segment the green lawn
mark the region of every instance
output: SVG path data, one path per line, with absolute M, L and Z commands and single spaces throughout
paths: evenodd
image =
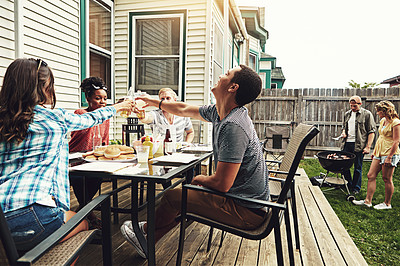
M 400 185 L 400 169 L 396 168 L 393 179 L 395 189 L 392 201 L 392 210 L 376 210 L 371 208 L 356 206 L 346 200 L 346 195 L 339 189 L 328 191 L 324 193 L 337 215 L 369 265 L 400 265 L 400 195 L 399 191 Z M 318 176 L 321 172 L 326 173 L 327 171 L 322 168 L 317 159 L 303 159 L 299 166 L 304 169 L 309 177 Z M 380 174 L 377 178 L 377 188 L 373 200 L 373 205 L 380 203 L 384 201 L 384 184 Z M 363 162 L 363 173 L 362 188 L 360 193 L 356 195 L 356 199 L 364 199 L 366 195 L 367 181 L 367 174 L 370 166 L 370 162 Z

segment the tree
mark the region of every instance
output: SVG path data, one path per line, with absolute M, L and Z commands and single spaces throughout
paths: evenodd
M 351 88 L 359 88 L 364 89 L 378 86 L 379 84 L 380 83 L 372 82 L 364 82 L 364 85 L 362 86 L 358 83 L 353 80 L 352 80 L 349 82 L 348 83 Z

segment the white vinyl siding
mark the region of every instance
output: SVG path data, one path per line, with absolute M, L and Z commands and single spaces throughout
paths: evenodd
M 205 76 L 210 73 L 207 65 L 206 67 L 206 55 L 208 52 L 206 46 L 206 34 L 207 30 L 206 26 L 207 0 L 187 0 L 173 1 L 175 0 L 155 1 L 125 0 L 117 0 L 114 5 L 115 17 L 115 77 L 116 99 L 121 98 L 127 94 L 129 75 L 129 40 L 130 35 L 129 30 L 129 12 L 142 12 L 151 15 L 151 12 L 162 11 L 168 16 L 168 9 L 173 12 L 185 9 L 187 12 L 187 18 L 186 31 L 182 34 L 186 34 L 185 53 L 186 58 L 182 58 L 186 67 L 182 70 L 183 78 L 185 79 L 183 99 L 190 104 L 197 105 L 207 104 L 208 99 L 204 95 L 204 89 L 209 90 L 209 78 Z M 126 121 L 123 117 L 117 117 L 119 125 Z M 121 139 L 121 136 L 116 137 Z
M 71 111 L 80 108 L 79 83 L 80 85 L 80 49 L 79 34 L 80 30 L 79 5 L 79 0 L 61 1 L 47 1 L 43 0 L 39 1 L 28 0 L 24 2 L 23 13 L 19 18 L 23 20 L 23 39 L 24 43 L 23 47 L 24 57 L 41 58 L 46 61 L 52 70 L 55 77 L 55 85 L 57 101 L 57 107 L 61 108 L 65 108 Z
M 2 0 L 0 7 L 0 87 L 3 82 L 3 78 L 7 67 L 12 62 L 15 57 L 15 44 L 14 39 L 15 41 L 14 28 L 14 1 Z
M 253 37 L 249 35 L 249 47 L 251 52 L 251 50 L 254 51 L 261 51 L 260 40 Z

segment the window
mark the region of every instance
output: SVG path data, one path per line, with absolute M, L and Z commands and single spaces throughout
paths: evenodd
M 132 64 L 134 73 L 131 78 L 131 84 L 133 84 L 135 91 L 139 90 L 144 91 L 152 95 L 157 95 L 160 88 L 167 87 L 172 88 L 179 96 L 182 87 L 183 51 L 183 14 L 176 15 L 144 16 L 133 17 L 133 24 L 134 34 L 132 48 L 133 60 Z
M 264 88 L 266 88 L 266 73 L 264 72 L 260 72 L 259 75 L 262 81 L 262 88 L 266 89 Z
M 277 88 L 277 83 L 271 83 L 271 89 L 277 89 L 278 87 Z
M 249 53 L 249 67 L 256 71 L 257 71 L 256 64 L 257 61 L 256 60 L 257 58 L 255 54 Z
M 112 72 L 111 67 L 112 55 L 111 46 L 112 48 L 111 39 L 112 34 L 111 31 L 112 26 L 111 11 L 112 2 L 109 6 L 93 0 L 89 0 L 89 76 L 97 76 L 103 79 L 108 89 L 106 98 L 111 99 L 112 95 L 111 91 L 112 89 Z

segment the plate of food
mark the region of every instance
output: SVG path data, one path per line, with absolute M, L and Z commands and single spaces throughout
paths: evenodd
M 82 157 L 85 161 L 92 162 L 104 161 L 111 162 L 130 162 L 135 161 L 136 157 L 134 148 L 122 145 L 111 145 L 107 146 L 103 146 L 97 147 L 92 151 L 87 152 L 83 154 L 82 153 Z

